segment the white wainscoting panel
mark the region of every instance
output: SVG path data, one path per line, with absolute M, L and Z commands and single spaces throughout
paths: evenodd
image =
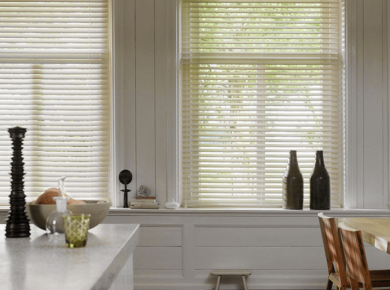
M 168 82 L 169 76 L 167 72 L 167 58 L 169 47 L 167 42 L 168 38 L 168 33 L 167 2 L 170 0 L 160 0 L 155 2 L 155 85 L 155 104 L 156 108 L 155 113 L 156 147 L 155 146 L 156 154 L 156 195 L 159 196 L 159 201 L 163 206 L 166 202 L 167 190 L 167 160 L 166 156 L 167 152 L 167 108 Z
M 181 270 L 182 268 L 181 252 L 181 247 L 137 247 L 134 252 L 134 269 L 141 270 L 143 269 L 148 270 Z
M 363 32 L 364 36 L 364 100 L 363 104 L 364 108 L 364 115 L 359 117 L 364 119 L 364 153 L 363 157 L 364 171 L 364 193 L 377 192 L 381 194 L 376 198 L 368 194 L 364 194 L 364 208 L 376 208 L 382 204 L 383 186 L 383 177 L 382 173 L 383 167 L 383 153 L 384 149 L 382 140 L 384 123 L 382 110 L 383 106 L 382 84 L 383 80 L 382 68 L 383 60 L 382 54 L 383 44 L 381 31 L 383 26 L 382 20 L 383 14 L 382 0 L 365 0 L 363 9 L 364 13 L 363 19 L 364 23 L 364 28 Z M 378 33 L 373 32 L 378 31 Z
M 347 63 L 346 130 L 346 181 L 345 204 L 347 208 L 386 208 L 386 204 L 389 200 L 389 165 L 389 84 L 389 47 L 388 19 L 389 17 L 388 0 L 346 0 L 347 26 L 346 30 L 347 40 Z
M 109 223 L 141 223 L 140 242 L 134 253 L 135 289 L 144 290 L 155 290 L 159 289 L 170 290 L 211 290 L 217 278 L 209 273 L 216 269 L 249 269 L 253 273 L 248 279 L 248 289 L 324 289 L 327 275 L 326 261 L 316 211 L 251 210 L 245 211 L 209 210 L 124 210 L 118 209 L 111 212 L 104 222 Z M 370 269 L 390 269 L 390 256 L 366 244 L 366 250 Z M 339 217 L 360 216 L 389 217 L 389 211 L 366 212 L 362 211 L 338 211 L 327 214 Z M 224 280 L 221 289 L 242 289 L 241 280 L 232 278 Z
M 234 269 L 275 270 L 279 269 L 288 270 L 308 270 L 306 269 L 319 270 L 324 269 L 324 253 L 322 247 L 260 247 L 238 247 L 197 247 L 195 256 L 196 260 L 195 270 L 207 269 L 211 271 L 214 269 Z
M 256 247 L 260 244 L 264 247 L 302 247 L 306 246 L 313 247 L 313 246 L 322 247 L 321 233 L 319 228 L 269 228 L 247 227 L 244 225 L 241 226 L 227 227 L 196 226 L 195 230 L 195 247 L 233 247 L 237 246 L 244 247 Z
M 155 37 L 155 0 L 136 0 L 135 10 L 136 18 L 136 99 L 135 105 L 136 107 L 136 144 L 137 184 L 137 188 L 141 185 L 148 186 L 154 194 L 156 191 L 155 180 L 156 174 L 156 152 L 155 148 L 156 144 L 155 127 Z
M 181 247 L 182 243 L 182 227 L 174 227 L 167 225 L 165 226 L 161 226 L 157 227 L 153 226 L 144 226 L 140 228 L 140 240 L 137 247 L 154 247 L 158 246 L 163 247 Z
M 133 174 L 133 182 L 129 184 L 128 188 L 132 192 L 136 192 L 136 159 L 133 157 L 136 156 L 135 127 L 136 122 L 135 97 L 135 34 L 135 0 L 113 0 L 114 19 L 113 36 L 114 34 L 113 48 L 114 64 L 113 77 L 114 109 L 113 128 L 115 128 L 114 141 L 114 150 L 116 158 L 113 160 L 112 179 L 114 191 L 118 193 L 112 195 L 113 204 L 123 206 L 123 199 L 122 194 L 119 194 L 119 189 L 123 188 L 119 181 L 118 176 L 123 169 L 129 169 Z
M 162 207 L 167 202 L 168 188 L 172 191 L 176 187 L 175 182 L 176 159 L 173 153 L 176 149 L 176 130 L 177 68 L 177 31 L 176 27 L 177 11 L 177 0 L 114 0 L 114 7 L 114 92 L 115 96 L 114 109 L 115 142 L 113 151 L 115 158 L 113 165 L 114 194 L 113 199 L 114 205 L 123 205 L 123 194 L 118 191 L 124 187 L 117 181 L 119 172 L 124 169 L 130 170 L 133 174 L 133 180 L 129 186 L 129 200 L 134 197 L 140 185 L 147 185 Z

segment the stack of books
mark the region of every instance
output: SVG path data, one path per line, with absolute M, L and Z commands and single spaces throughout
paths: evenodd
M 132 199 L 131 202 L 130 208 L 133 209 L 158 209 L 159 207 L 159 205 L 155 197 L 141 198 L 143 197 L 136 197 L 136 199 Z

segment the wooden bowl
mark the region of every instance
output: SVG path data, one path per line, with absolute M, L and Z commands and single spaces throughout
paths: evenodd
M 108 214 L 111 204 L 110 202 L 106 201 L 88 200 L 84 200 L 87 204 L 71 204 L 67 205 L 67 209 L 73 213 L 82 214 L 91 214 L 89 229 L 93 228 L 102 222 Z M 26 210 L 29 218 L 31 222 L 41 229 L 46 230 L 46 221 L 48 217 L 52 211 L 56 210 L 56 205 L 34 204 L 26 203 Z

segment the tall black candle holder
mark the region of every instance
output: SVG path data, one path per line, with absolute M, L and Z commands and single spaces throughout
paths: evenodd
M 19 127 L 9 128 L 8 131 L 13 143 L 13 156 L 11 164 L 11 194 L 9 195 L 10 201 L 10 210 L 6 222 L 6 231 L 5 236 L 8 238 L 24 238 L 30 236 L 30 230 L 29 221 L 25 209 L 24 179 L 24 166 L 22 152 L 22 148 L 23 139 L 27 130 L 24 128 Z

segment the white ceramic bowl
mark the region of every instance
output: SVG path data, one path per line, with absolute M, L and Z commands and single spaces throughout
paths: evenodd
M 104 201 L 97 201 L 85 200 L 86 204 L 71 204 L 67 205 L 67 209 L 75 213 L 91 214 L 90 223 L 89 227 L 90 229 L 96 226 L 102 222 L 108 214 L 111 204 L 110 202 Z M 46 221 L 48 217 L 52 211 L 56 210 L 56 205 L 52 205 L 36 204 L 26 203 L 26 210 L 29 218 L 31 222 L 41 229 L 46 230 Z

